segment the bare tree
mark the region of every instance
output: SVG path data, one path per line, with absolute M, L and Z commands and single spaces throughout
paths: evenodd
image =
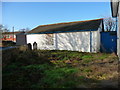
M 9 29 L 8 29 L 4 26 L 1 24 L 0 25 L 0 30 L 1 34 L 3 32 L 9 32 Z
M 31 30 L 27 27 L 27 28 L 20 29 L 19 31 L 22 32 L 27 32 Z
M 110 17 L 106 18 L 104 20 L 104 27 L 105 31 L 115 31 L 116 29 L 115 30 L 116 26 L 116 21 Z
M 31 31 L 29 30 L 31 29 L 27 27 L 25 30 L 27 32 Z

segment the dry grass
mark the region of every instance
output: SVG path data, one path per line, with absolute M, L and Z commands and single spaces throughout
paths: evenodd
M 11 50 L 7 50 L 3 51 L 3 88 L 7 87 L 9 88 L 13 87 L 20 88 L 27 88 L 25 87 L 34 88 L 102 88 L 106 87 L 117 88 L 118 82 L 118 58 L 115 54 L 97 53 L 86 53 L 70 51 L 56 51 L 42 50 L 34 51 L 24 50 L 15 49 Z

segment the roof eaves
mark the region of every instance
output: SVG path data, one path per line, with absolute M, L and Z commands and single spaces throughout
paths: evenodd
M 74 32 L 78 32 L 91 31 L 97 31 L 99 29 L 92 29 L 88 30 L 78 30 L 66 31 L 58 31 L 46 32 L 33 33 L 27 33 L 30 34 L 48 34 L 59 33 L 63 33 Z
M 117 17 L 118 12 L 119 0 L 111 0 L 111 7 L 112 17 Z

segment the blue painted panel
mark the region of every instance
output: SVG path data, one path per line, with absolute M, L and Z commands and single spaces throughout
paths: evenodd
M 101 50 L 99 51 L 109 53 L 115 52 L 116 54 L 117 50 L 117 35 L 116 31 L 111 31 L 113 32 L 101 32 Z

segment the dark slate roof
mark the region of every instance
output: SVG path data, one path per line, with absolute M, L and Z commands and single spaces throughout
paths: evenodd
M 19 32 L 2 32 L 2 34 L 13 34 L 14 33 L 15 34 L 22 33 L 18 31 Z
M 118 12 L 119 0 L 111 0 L 111 7 L 112 17 L 117 17 Z
M 103 19 L 94 19 L 96 20 L 91 20 L 81 21 L 71 22 L 61 23 L 51 24 L 45 25 L 41 25 L 28 32 L 28 34 L 37 33 L 41 33 L 52 32 L 53 33 L 62 31 L 61 32 L 71 31 L 69 32 L 71 32 L 75 30 L 80 30 L 78 31 L 83 30 L 89 30 L 87 31 L 92 30 L 97 30 L 99 28 L 100 24 L 101 23 Z

